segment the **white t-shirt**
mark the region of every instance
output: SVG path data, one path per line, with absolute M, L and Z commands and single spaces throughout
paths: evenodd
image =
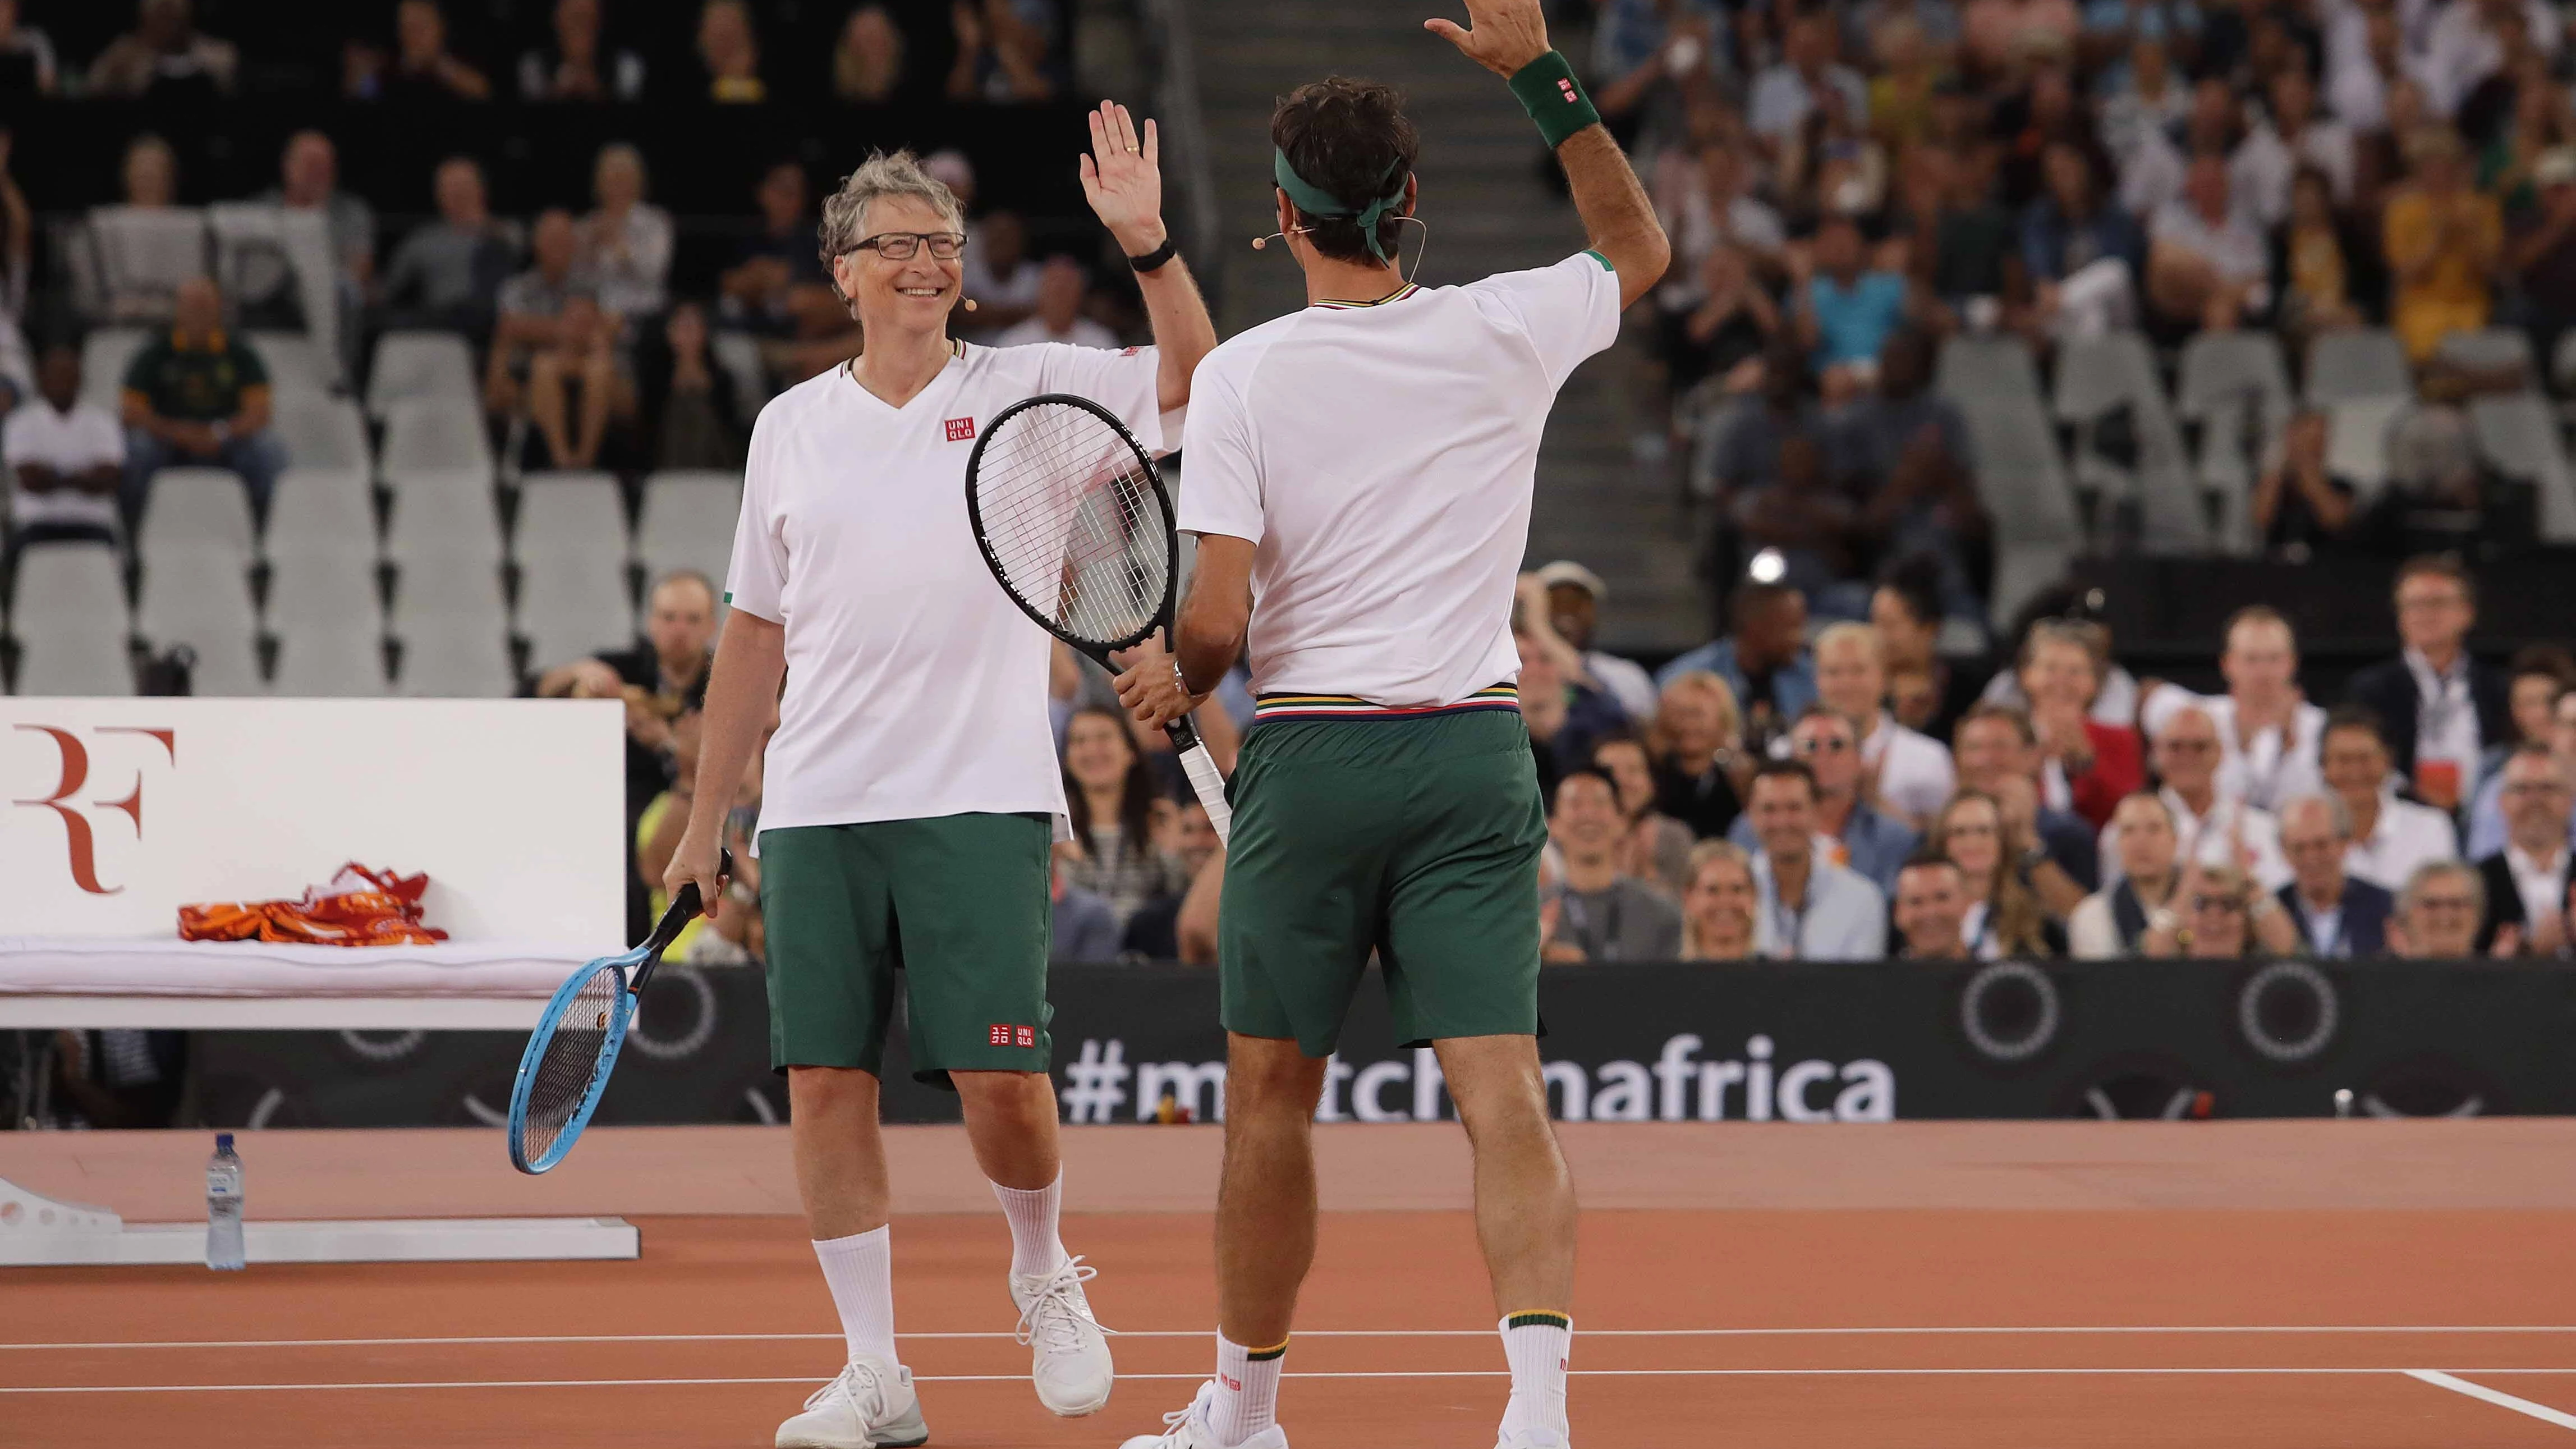
M 2320 763 L 2320 746 L 2327 713 L 2315 704 L 2301 703 L 2294 710 L 2291 737 L 2286 740 L 2278 727 L 2266 727 L 2250 743 L 2242 740 L 2233 695 L 2205 696 L 2168 684 L 2147 697 L 2140 707 L 2140 729 L 2150 741 L 2184 708 L 2197 708 L 2209 717 L 2219 737 L 2222 760 L 2215 779 L 2218 792 L 2275 813 L 2291 798 L 2324 792 Z
M 1066 813 L 1048 708 L 1050 636 L 1012 604 L 983 562 L 968 519 L 963 478 L 975 436 L 1007 405 L 1038 393 L 1068 392 L 1094 399 L 1119 417 L 1148 450 L 1160 446 L 1156 353 L 1151 348 L 1112 352 L 1048 344 L 1004 350 L 953 343 L 955 356 L 922 392 L 898 410 L 866 391 L 843 365 L 784 392 L 762 409 L 753 432 L 726 597 L 733 608 L 784 624 L 787 675 L 779 728 L 766 751 L 763 829 L 977 813 Z
M 1883 709 L 1868 739 L 1860 746 L 1863 764 L 1878 771 L 1877 792 L 1880 800 L 1897 812 L 1923 823 L 1933 819 L 1949 799 L 1955 787 L 1955 770 L 1950 750 L 1930 737 L 1901 724 Z
M 118 518 L 116 494 L 99 495 L 61 487 L 46 493 L 30 493 L 18 485 L 17 469 L 24 464 L 41 464 L 64 476 L 85 472 L 101 465 L 121 466 L 125 458 L 124 432 L 116 418 L 97 404 L 78 403 L 66 414 L 40 398 L 14 409 L 0 428 L 0 459 L 5 459 L 10 485 L 10 514 L 19 528 L 39 524 L 95 525 L 115 529 Z
M 1379 304 L 1318 304 L 1270 321 L 1220 344 L 1197 368 L 1185 430 L 1186 482 L 1176 509 L 1181 530 L 1241 538 L 1256 544 L 1249 651 L 1256 693 L 1350 694 L 1385 707 L 1444 706 L 1517 675 L 1520 660 L 1508 627 L 1516 576 L 1526 550 L 1537 450 L 1553 396 L 1577 364 L 1615 339 L 1621 307 L 1618 280 L 1605 259 L 1586 251 L 1545 269 L 1498 274 L 1461 288 L 1405 288 Z
M 2216 794 L 2207 816 L 2195 816 L 2178 792 L 2169 786 L 2159 792 L 2172 817 L 2177 833 L 2177 861 L 2196 858 L 2206 867 L 2237 866 L 2233 845 L 2239 838 L 2252 858 L 2250 873 L 2265 892 L 2274 892 L 2294 878 L 2280 845 L 2276 820 L 2271 814 L 2224 793 Z M 2105 892 L 2126 875 L 2118 850 L 2117 822 L 2103 826 L 2097 840 L 2102 884 Z
M 1032 316 L 1002 331 L 991 343 L 997 347 L 1011 347 L 1037 343 L 1053 342 L 1098 349 L 1116 349 L 1119 345 L 1115 334 L 1099 323 L 1088 318 L 1077 317 L 1066 331 L 1060 334 L 1051 331 L 1042 319 Z

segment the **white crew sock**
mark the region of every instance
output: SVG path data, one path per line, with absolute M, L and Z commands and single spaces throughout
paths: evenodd
M 1566 1402 L 1567 1365 L 1571 1336 L 1570 1317 L 1551 1311 L 1511 1314 L 1500 1323 L 1512 1384 L 1501 1427 L 1502 1437 L 1526 1430 L 1563 1445 L 1571 1437 Z
M 1278 1382 L 1287 1342 L 1265 1349 L 1248 1349 L 1219 1335 L 1216 1389 L 1210 1408 L 1210 1426 L 1221 1445 L 1239 1445 L 1275 1423 Z
M 870 1231 L 812 1243 L 843 1326 L 850 1356 L 872 1355 L 891 1365 L 899 1363 L 895 1342 L 891 1276 L 890 1224 Z
M 1068 1257 L 1060 1241 L 1059 1220 L 1062 1174 L 1060 1169 L 1057 1179 L 1042 1189 L 1024 1190 L 991 1184 L 1009 1223 L 1013 1241 L 1012 1275 L 1024 1277 L 1052 1274 Z

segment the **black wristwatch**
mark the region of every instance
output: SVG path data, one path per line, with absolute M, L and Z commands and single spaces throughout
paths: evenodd
M 2022 878 L 2027 882 L 2038 867 L 2048 863 L 2051 857 L 2045 846 L 2035 846 L 2021 853 L 2018 859 L 2018 868 Z
M 1166 241 L 1150 252 L 1142 255 L 1132 255 L 1127 258 L 1133 271 L 1140 273 L 1148 273 L 1159 269 L 1177 256 L 1177 240 L 1167 233 Z

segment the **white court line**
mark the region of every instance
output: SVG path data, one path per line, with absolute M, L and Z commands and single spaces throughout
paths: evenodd
M 1575 1329 L 1581 1338 L 1721 1338 L 2048 1335 L 2565 1334 L 2576 1333 L 2576 1325 L 2042 1325 L 2038 1326 L 1770 1327 L 1654 1329 Z M 706 1334 L 503 1335 L 227 1340 L 0 1342 L 0 1351 L 85 1351 L 135 1349 L 215 1349 L 639 1343 L 787 1342 L 841 1340 L 841 1333 L 720 1333 Z M 1487 1338 L 1495 1333 L 1488 1328 L 1445 1330 L 1415 1329 L 1299 1331 L 1295 1339 L 1368 1338 Z M 1017 1334 L 1006 1331 L 899 1333 L 899 1340 L 1017 1340 Z M 1210 1330 L 1137 1330 L 1118 1332 L 1118 1337 L 1204 1339 L 1214 1332 Z
M 2408 1377 L 2567 1429 L 2576 1429 L 2576 1416 L 2472 1382 L 2439 1370 L 2407 1370 Z

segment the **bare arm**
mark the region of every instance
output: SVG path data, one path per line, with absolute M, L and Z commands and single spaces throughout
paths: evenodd
M 1087 116 L 1093 150 L 1079 160 L 1080 180 L 1088 202 L 1128 257 L 1147 256 L 1163 246 L 1169 237 L 1162 219 L 1158 126 L 1149 118 L 1140 131 L 1125 107 L 1106 101 Z M 1176 257 L 1136 276 L 1158 354 L 1158 402 L 1164 412 L 1185 406 L 1196 365 L 1216 344 L 1213 322 L 1186 264 Z
M 1195 573 L 1178 615 L 1170 649 L 1158 637 L 1113 657 L 1123 671 L 1115 681 L 1122 704 L 1142 723 L 1160 725 L 1200 707 L 1233 666 L 1242 649 L 1252 607 L 1250 576 L 1256 546 L 1250 540 L 1206 533 L 1199 538 Z
M 686 829 L 662 878 L 666 892 L 675 898 L 682 884 L 697 882 L 708 917 L 717 917 L 722 893 L 718 879 L 719 835 L 777 694 L 785 670 L 783 625 L 736 608 L 728 615 L 715 655 L 703 709 L 697 783 Z

